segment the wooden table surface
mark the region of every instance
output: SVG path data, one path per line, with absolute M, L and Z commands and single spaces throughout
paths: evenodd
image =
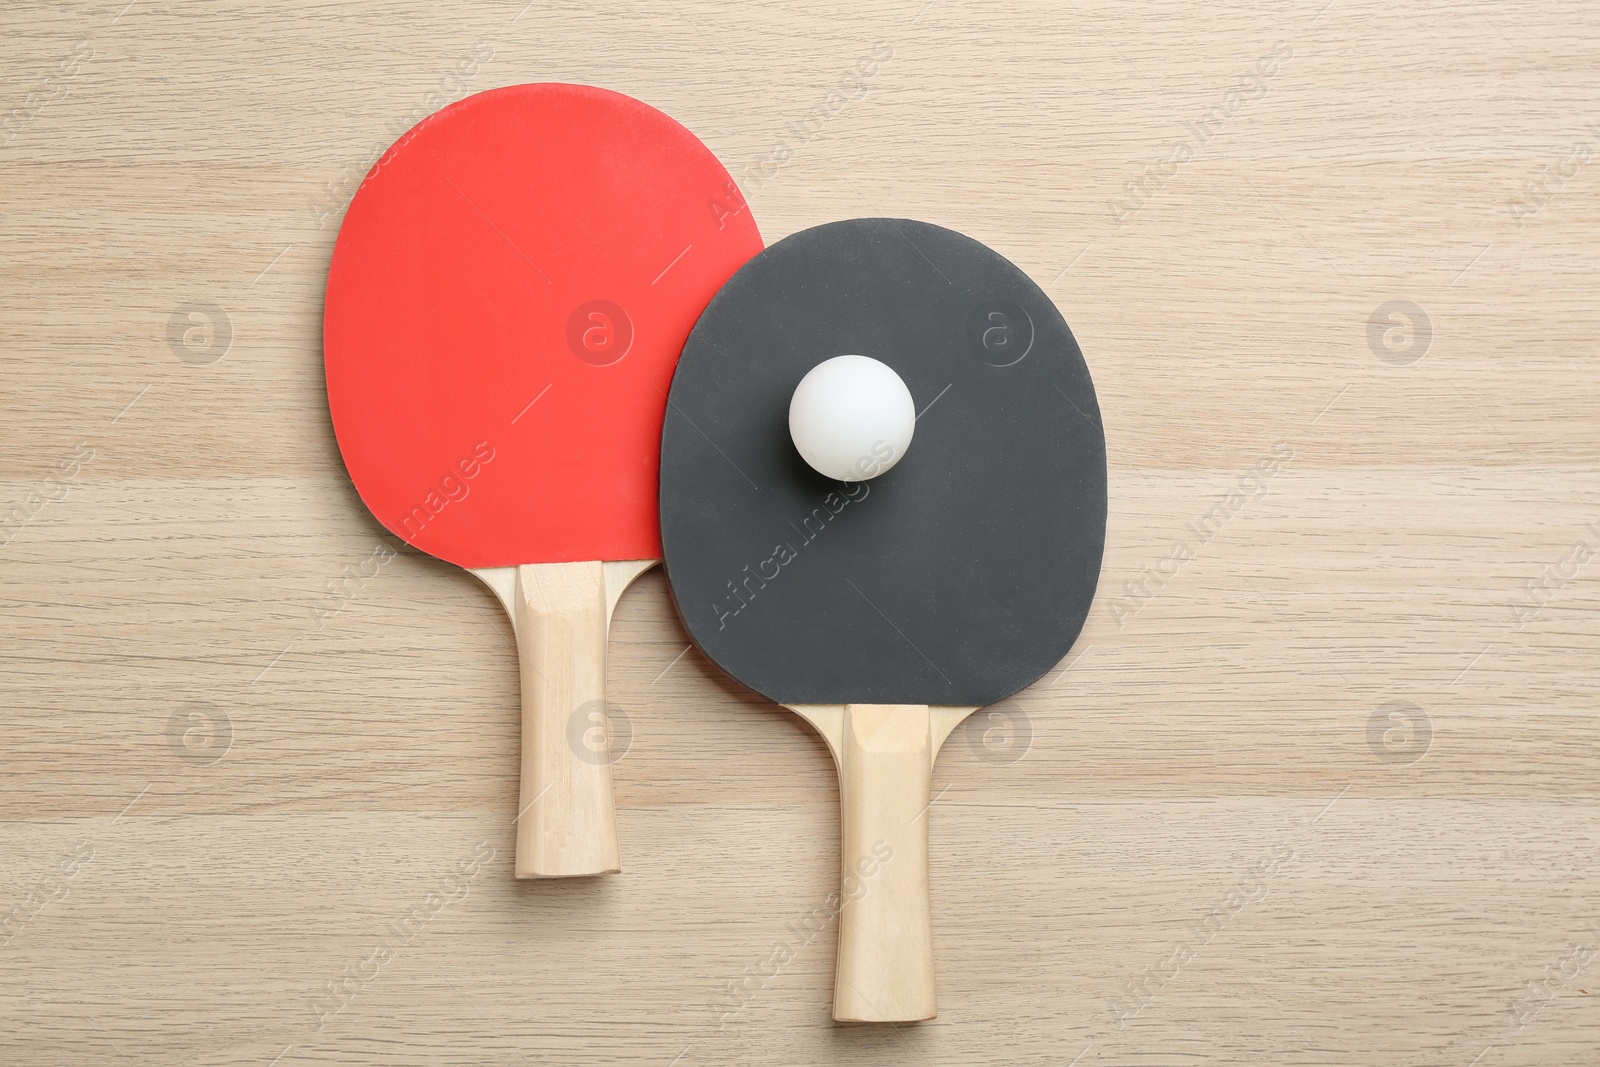
M 1231 1064 L 1600 1064 L 1600 683 L 1600 374 L 1600 8 L 1578 0 L 1244 4 L 803 0 L 757 8 L 728 0 L 360 5 L 8 1 L 0 18 L 4 299 L 0 303 L 0 708 L 0 1060 L 20 1064 Z M 614 767 L 625 872 L 605 879 L 519 884 L 510 875 L 518 736 L 512 631 L 486 587 L 390 538 L 362 507 L 341 466 L 325 405 L 320 344 L 322 289 L 339 218 L 375 154 L 420 116 L 471 91 L 536 80 L 595 83 L 638 96 L 681 120 L 729 164 L 769 242 L 815 223 L 865 214 L 920 218 L 969 233 L 1010 257 L 1053 295 L 1094 372 L 1111 449 L 1111 523 L 1098 603 L 1064 667 L 954 736 L 935 767 L 931 870 L 941 1015 L 925 1025 L 851 1026 L 830 1021 L 834 934 L 823 903 L 837 881 L 837 786 L 826 748 L 799 719 L 741 690 L 690 649 L 657 572 L 626 594 L 613 627 L 610 686 L 627 752 Z

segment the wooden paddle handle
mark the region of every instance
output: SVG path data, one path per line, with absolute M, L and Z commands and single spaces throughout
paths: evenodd
M 834 1018 L 841 1021 L 913 1021 L 934 1018 L 936 1007 L 928 880 L 928 817 L 931 771 L 930 715 L 927 705 L 846 705 L 838 755 L 840 767 L 843 871 Z
M 607 732 L 605 677 L 608 614 L 603 563 L 581 562 L 518 566 L 514 604 L 521 679 L 522 728 L 519 815 L 517 819 L 515 874 L 518 878 L 577 876 L 619 872 L 620 868 Z

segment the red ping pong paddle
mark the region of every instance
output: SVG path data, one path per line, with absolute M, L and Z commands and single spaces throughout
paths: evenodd
M 696 645 L 735 679 L 804 716 L 829 742 L 840 777 L 843 863 L 834 1018 L 852 1021 L 913 1021 L 936 1012 L 928 867 L 931 767 L 942 743 L 967 714 L 1022 690 L 1061 661 L 1081 630 L 1097 585 L 1108 513 L 1105 442 L 1091 377 L 1071 331 L 1047 295 L 1015 266 L 974 239 L 910 220 L 856 219 L 803 230 L 752 258 L 715 296 L 692 330 L 675 373 L 661 450 L 661 520 L 665 567 L 675 602 Z M 866 355 L 885 363 L 904 381 L 918 413 L 910 445 L 892 468 L 868 481 L 835 482 L 812 469 L 796 450 L 786 423 L 797 384 L 817 365 L 840 355 Z
M 657 491 L 659 436 L 673 366 L 694 320 L 721 284 L 762 245 L 737 186 L 707 148 L 676 121 L 632 98 L 594 87 L 538 83 L 480 92 L 430 116 L 399 139 L 370 171 L 345 214 L 325 289 L 324 347 L 329 406 L 344 462 L 364 502 L 387 529 L 422 551 L 472 570 L 494 590 L 512 618 L 522 672 L 522 751 L 515 872 L 518 877 L 586 875 L 620 870 L 604 723 L 606 638 L 611 612 L 626 585 L 659 558 Z

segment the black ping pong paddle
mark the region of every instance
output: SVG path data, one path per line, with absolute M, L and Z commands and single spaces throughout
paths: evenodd
M 1060 662 L 1080 632 L 1096 587 L 1105 537 L 1107 482 L 1103 428 L 1090 375 L 1072 333 L 1046 294 L 1013 264 L 980 243 L 947 229 L 907 220 L 855 219 L 803 230 L 757 254 L 725 283 L 692 330 L 674 375 L 660 451 L 663 560 L 675 601 L 694 643 L 740 683 L 798 712 L 827 738 L 840 774 L 844 881 L 834 1015 L 839 1020 L 896 1021 L 932 1018 L 936 1012 L 927 870 L 927 821 L 931 764 L 945 738 L 970 712 L 1020 691 Z M 911 391 L 918 413 L 913 443 L 896 466 L 870 482 L 833 482 L 805 464 L 791 440 L 785 415 L 797 384 L 816 364 L 843 354 L 868 355 L 894 368 Z

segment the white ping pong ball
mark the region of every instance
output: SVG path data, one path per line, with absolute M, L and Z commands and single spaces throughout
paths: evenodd
M 900 460 L 911 443 L 915 422 L 915 407 L 911 393 L 899 375 L 885 363 L 871 357 L 850 354 L 830 358 L 811 369 L 795 388 L 789 408 L 789 426 L 792 439 L 803 460 L 820 473 L 837 481 L 862 482 L 886 472 Z

